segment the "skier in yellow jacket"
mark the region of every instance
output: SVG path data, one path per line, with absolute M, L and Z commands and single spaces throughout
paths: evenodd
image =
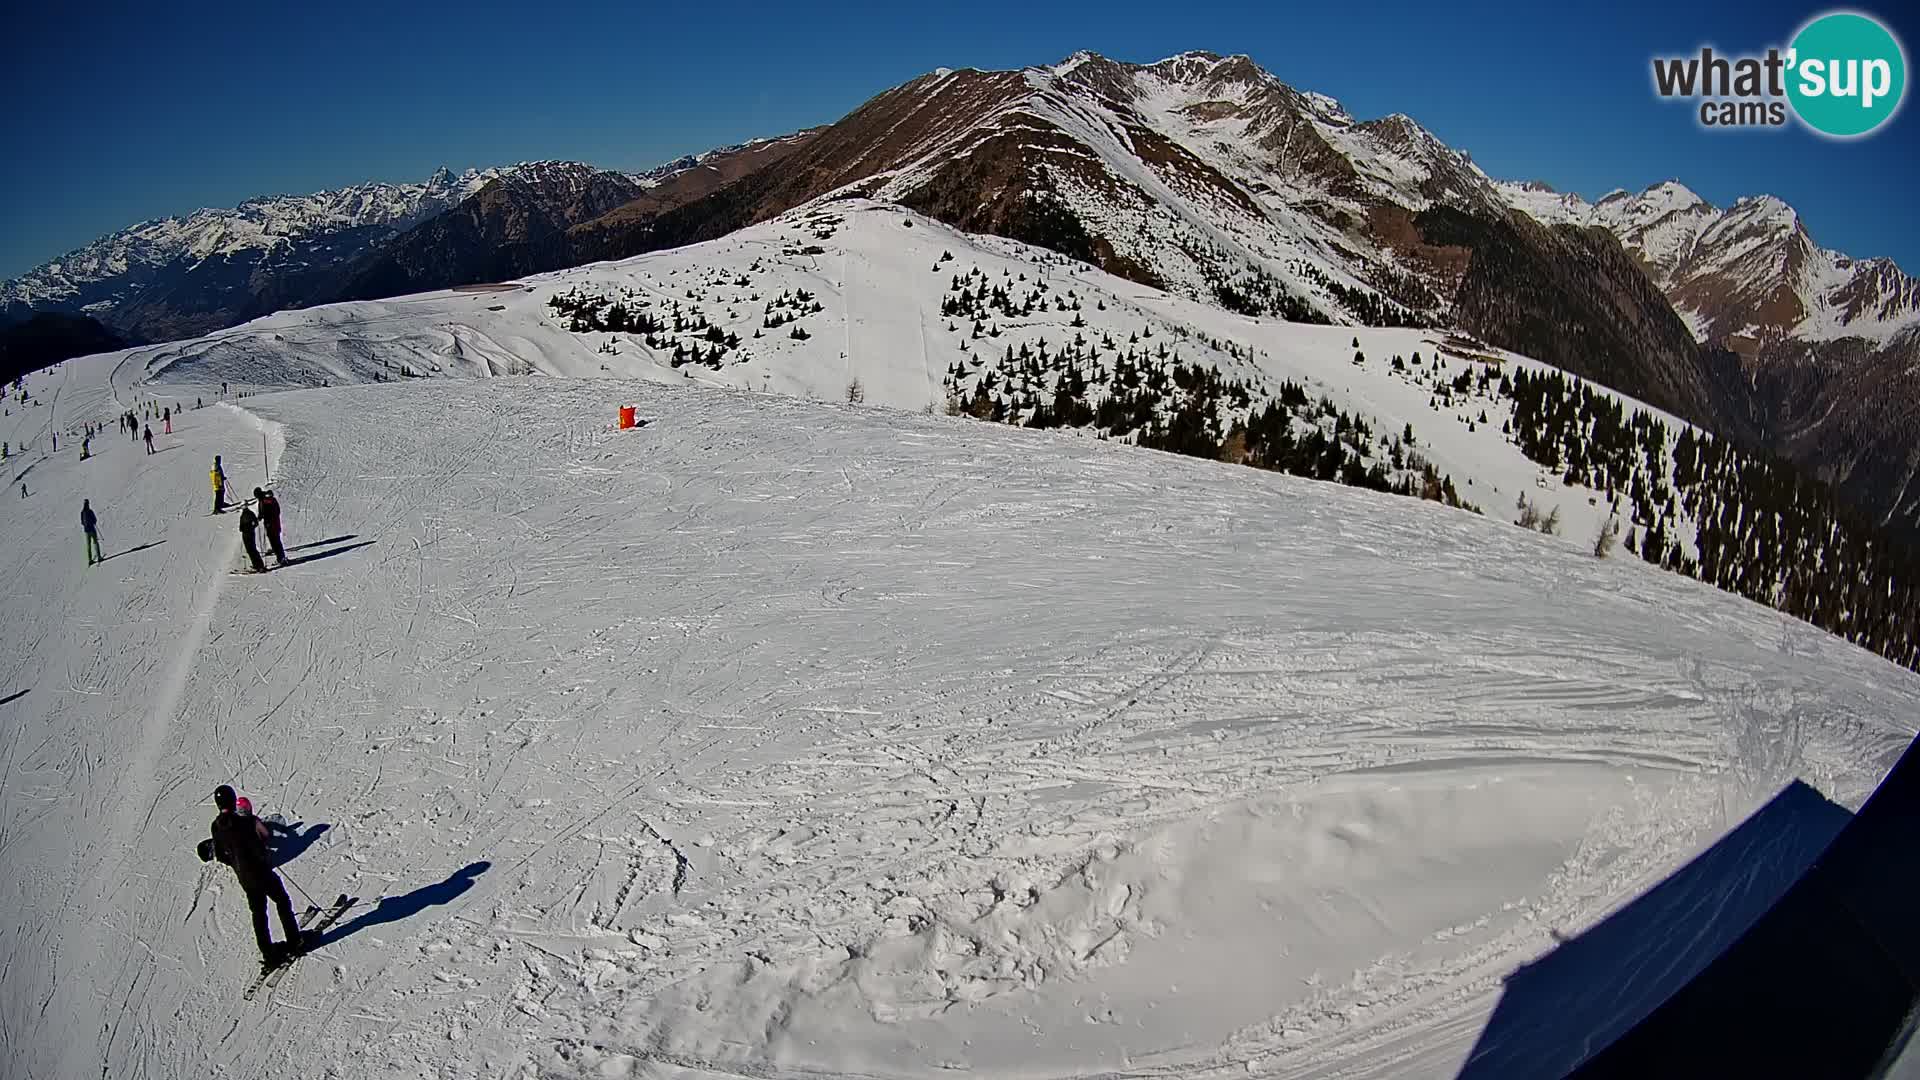
M 213 460 L 210 476 L 213 492 L 213 513 L 218 514 L 223 512 L 226 507 L 225 495 L 226 485 L 226 478 L 222 469 L 220 456 L 216 455 Z

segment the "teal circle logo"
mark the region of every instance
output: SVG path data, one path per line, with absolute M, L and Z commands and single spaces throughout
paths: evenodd
M 1904 96 L 1906 67 L 1902 46 L 1885 26 L 1868 16 L 1851 12 L 1835 12 L 1815 18 L 1798 32 L 1791 44 L 1787 93 L 1795 112 L 1808 127 L 1828 136 L 1847 138 L 1868 134 L 1894 116 Z

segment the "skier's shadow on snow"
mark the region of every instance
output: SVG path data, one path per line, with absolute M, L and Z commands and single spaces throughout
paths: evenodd
M 357 534 L 346 534 L 338 536 L 331 537 L 285 548 L 288 551 L 300 551 L 349 541 L 357 539 Z
M 490 868 L 490 862 L 482 859 L 456 871 L 444 881 L 421 887 L 403 895 L 383 897 L 376 906 L 353 919 L 326 932 L 317 945 L 329 945 L 363 930 L 408 918 L 430 907 L 449 903 L 471 888 L 476 878 Z
M 0 705 L 5 705 L 25 696 L 29 693 L 31 688 L 27 688 L 18 691 L 4 697 L 0 697 Z
M 331 826 L 326 823 L 318 823 L 301 830 L 302 822 L 288 826 L 269 826 L 273 833 L 272 849 L 274 865 L 279 866 L 292 861 L 311 847 Z
M 321 560 L 342 554 L 377 543 L 377 540 L 367 540 L 287 559 L 285 565 L 289 567 Z
M 108 561 L 123 556 L 133 554 L 153 548 L 165 543 L 165 539 L 150 542 L 105 556 L 100 561 Z

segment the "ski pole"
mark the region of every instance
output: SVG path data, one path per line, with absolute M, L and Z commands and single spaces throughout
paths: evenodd
M 278 872 L 286 881 L 294 886 L 296 890 L 300 891 L 310 907 L 318 907 L 317 904 L 306 890 L 281 867 Z

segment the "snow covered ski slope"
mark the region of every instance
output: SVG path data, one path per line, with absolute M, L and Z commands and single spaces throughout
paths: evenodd
M 1657 882 L 1796 778 L 1854 807 L 1913 733 L 1920 679 L 1837 638 L 1698 584 L 1454 509 L 1056 433 L 672 382 L 496 378 L 294 390 L 188 411 L 153 457 L 111 437 L 114 410 L 205 391 L 142 379 L 150 368 L 265 384 L 283 373 L 246 366 L 237 344 L 312 332 L 300 355 L 323 358 L 326 309 L 206 342 L 76 360 L 28 380 L 38 406 L 9 405 L 10 490 L 0 492 L 0 861 L 0 1049 L 11 1077 L 1103 1075 L 1449 1076 L 1461 1066 L 1509 974 Z M 223 780 L 301 825 L 288 883 L 312 895 L 365 897 L 270 995 L 238 1000 L 254 966 L 244 903 L 226 870 L 192 858 Z M 270 458 L 294 565 L 240 578 L 232 517 L 208 517 L 206 466 L 216 452 L 241 491 L 257 485 Z M 408 311 L 501 302 L 476 294 L 387 304 L 399 339 L 428 334 Z M 553 368 L 594 356 L 527 332 L 498 346 Z M 75 519 L 82 496 L 99 511 L 109 561 L 86 568 Z M 49 434 L 90 417 L 110 424 L 88 462 Z M 366 321 L 325 361 L 359 373 Z M 650 423 L 610 430 L 625 403 Z
M 1457 347 L 1447 331 L 1310 325 L 1240 315 L 1121 279 L 1045 250 L 994 237 L 962 233 L 904 209 L 861 199 L 830 199 L 708 243 L 491 286 L 280 313 L 212 336 L 136 351 L 137 365 L 161 383 L 279 388 L 438 376 L 478 377 L 521 374 L 637 378 L 748 389 L 839 402 L 856 380 L 867 404 L 945 412 L 951 392 L 964 397 L 987 379 L 1000 390 L 1023 380 L 1008 355 L 1033 348 L 1054 355 L 1072 347 L 1110 371 L 1122 352 L 1212 368 L 1247 385 L 1258 403 L 1291 382 L 1370 423 L 1380 442 L 1411 427 L 1419 454 L 1456 482 L 1464 499 L 1510 519 L 1519 494 L 1564 517 L 1563 543 L 1589 548 L 1611 499 L 1531 463 L 1503 432 L 1513 402 L 1483 393 L 1450 394 L 1438 388 L 1460 376 L 1548 370 L 1534 360 L 1484 346 Z M 957 297 L 1002 289 L 1019 310 L 980 317 L 946 313 Z M 661 324 L 655 333 L 601 329 L 644 317 Z M 1676 517 L 1676 535 L 1691 536 L 1691 525 Z M 1683 423 L 1661 415 L 1676 434 Z

